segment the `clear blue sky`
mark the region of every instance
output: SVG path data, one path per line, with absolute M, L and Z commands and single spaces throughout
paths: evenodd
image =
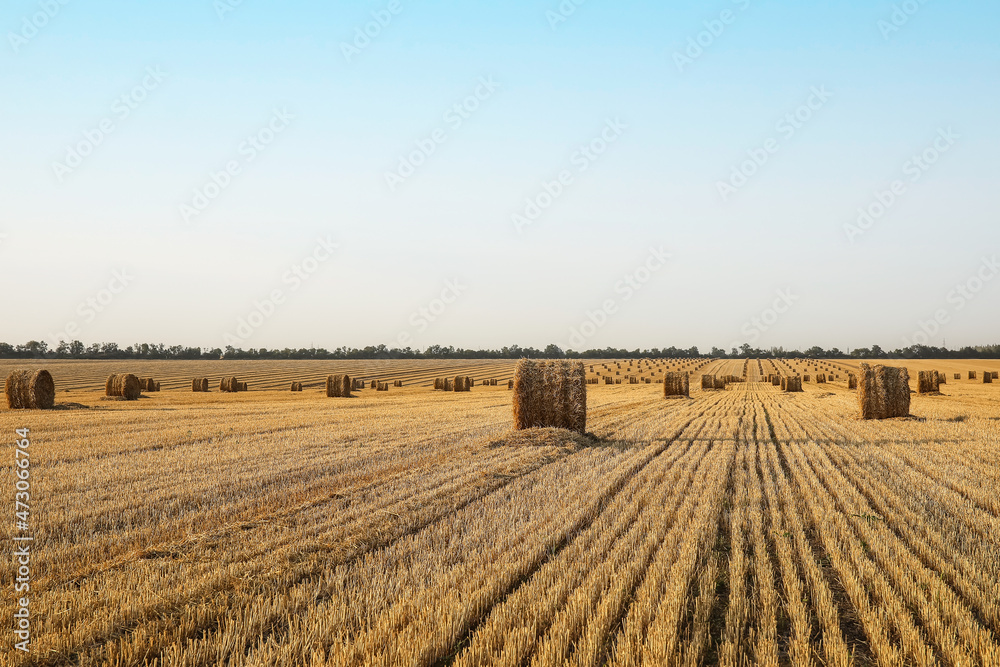
M 563 17 L 558 0 L 481 3 L 406 0 L 351 3 L 180 1 L 172 4 L 11 0 L 0 11 L 3 151 L 0 155 L 0 259 L 7 275 L 1 340 L 20 342 L 71 333 L 82 341 L 152 341 L 216 347 L 235 337 L 242 347 L 408 345 L 626 347 L 758 345 L 901 346 L 925 325 L 928 342 L 953 346 L 1000 341 L 1000 276 L 987 260 L 1000 252 L 996 197 L 1000 140 L 1000 8 L 992 1 L 913 1 L 894 16 L 894 2 L 724 0 L 673 7 L 654 2 L 588 0 Z M 881 196 L 886 213 L 858 227 L 859 207 L 879 212 Z

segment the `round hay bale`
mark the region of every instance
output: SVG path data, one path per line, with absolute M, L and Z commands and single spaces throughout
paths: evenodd
M 326 393 L 327 397 L 351 398 L 352 394 L 351 392 L 354 385 L 351 378 L 347 375 L 339 375 L 328 375 L 326 382 Z
M 142 390 L 139 379 L 133 374 L 114 374 L 107 379 L 106 384 L 106 396 L 121 398 L 125 400 L 138 400 Z
M 32 371 L 28 370 L 15 370 L 8 377 L 5 384 L 8 406 L 12 409 L 51 409 L 54 405 L 55 390 L 53 378 L 47 370 Z

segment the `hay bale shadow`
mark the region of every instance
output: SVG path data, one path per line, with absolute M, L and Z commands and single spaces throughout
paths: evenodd
M 486 443 L 487 449 L 506 448 L 544 447 L 554 447 L 575 451 L 586 448 L 614 445 L 614 441 L 606 440 L 592 433 L 581 434 L 572 430 L 553 427 L 538 427 L 519 430 L 513 429 Z

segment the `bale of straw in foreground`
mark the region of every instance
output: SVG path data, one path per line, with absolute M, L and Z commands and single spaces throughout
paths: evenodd
M 690 397 L 689 381 L 689 377 L 687 373 L 675 372 L 666 372 L 663 381 L 664 389 L 664 397 Z
M 909 415 L 910 401 L 909 374 L 908 369 L 861 363 L 858 381 L 858 395 L 862 419 L 886 419 L 896 417 L 904 417 Z
M 782 383 L 782 390 L 789 393 L 796 393 L 803 392 L 802 383 L 802 378 L 797 376 L 791 376 L 787 378 L 783 378 Z
M 13 370 L 6 379 L 5 388 L 8 407 L 12 409 L 51 409 L 54 405 L 55 390 L 54 381 L 50 373 L 45 369 L 36 371 L 24 370 Z
M 328 375 L 326 382 L 326 395 L 331 398 L 336 397 L 343 398 L 352 397 L 352 384 L 351 379 L 347 374 Z
M 517 363 L 513 384 L 513 407 L 514 427 L 518 430 L 539 427 L 565 428 L 584 434 L 586 427 L 586 375 L 583 362 L 532 360 L 522 359 Z
M 122 398 L 126 400 L 137 400 L 141 394 L 141 390 L 139 379 L 133 374 L 113 374 L 106 380 L 106 395 L 110 397 L 115 397 Z

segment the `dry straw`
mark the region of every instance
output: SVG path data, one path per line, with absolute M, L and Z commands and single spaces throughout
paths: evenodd
M 220 391 L 224 393 L 236 393 L 241 391 L 242 385 L 236 377 L 224 377 L 220 382 Z
M 530 360 L 522 359 L 517 363 L 513 384 L 513 413 L 515 430 L 549 427 L 563 428 L 582 433 L 586 430 L 586 375 L 583 362 Z
M 352 396 L 351 392 L 352 386 L 351 378 L 348 375 L 342 374 L 328 376 L 326 382 L 326 393 L 327 397 L 337 397 L 344 398 Z
M 909 416 L 910 402 L 909 374 L 907 369 L 862 363 L 860 369 L 858 395 L 862 419 L 883 419 Z
M 918 394 L 925 394 L 938 393 L 940 381 L 940 377 L 937 371 L 929 370 L 931 371 L 918 371 Z
M 969 380 L 973 380 L 977 379 L 977 372 L 975 371 L 969 371 L 968 374 L 968 378 Z
M 689 380 L 687 373 L 673 372 L 666 373 L 663 381 L 665 397 L 690 397 Z
M 988 384 L 992 383 L 993 379 L 992 373 L 988 371 L 987 371 L 983 373 L 983 382 L 984 384 Z
M 32 371 L 28 370 L 13 370 L 6 379 L 5 388 L 8 407 L 12 409 L 51 409 L 54 405 L 55 390 L 53 378 L 47 370 Z
M 853 389 L 857 389 L 858 385 L 858 380 L 856 374 L 848 374 L 848 388 L 849 390 Z
M 798 376 L 790 376 L 786 378 L 782 378 L 781 385 L 782 390 L 789 393 L 794 393 L 803 392 L 802 383 L 802 378 Z
M 302 392 L 303 390 L 303 384 L 300 382 L 292 382 L 291 385 L 291 392 Z
M 141 394 L 141 389 L 139 380 L 134 374 L 114 374 L 109 376 L 106 382 L 106 396 L 121 398 L 127 400 L 137 400 Z

